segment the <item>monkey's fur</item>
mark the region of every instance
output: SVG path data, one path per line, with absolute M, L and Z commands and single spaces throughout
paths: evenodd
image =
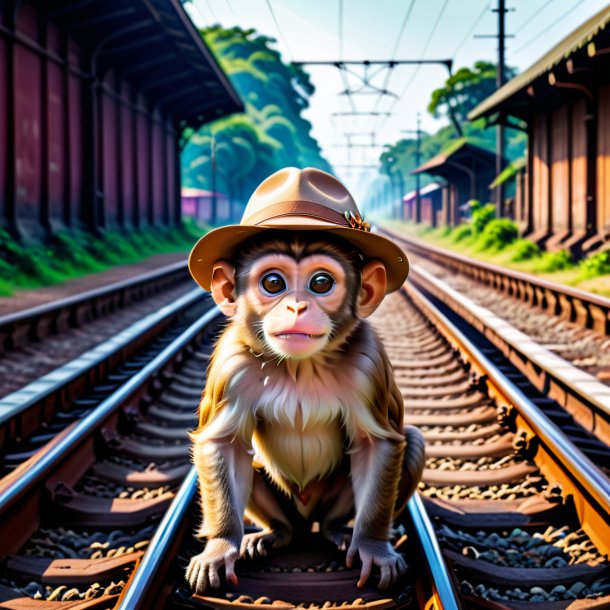
M 364 586 L 374 564 L 380 568 L 380 589 L 390 586 L 407 570 L 403 559 L 389 543 L 392 520 L 416 488 L 425 464 L 423 435 L 414 428 L 403 429 L 403 400 L 381 341 L 366 320 L 385 296 L 385 269 L 379 261 L 363 261 L 353 247 L 327 234 L 275 232 L 265 239 L 249 242 L 233 262 L 219 260 L 213 270 L 212 295 L 229 321 L 216 346 L 208 368 L 207 381 L 199 409 L 199 426 L 193 434 L 193 456 L 200 482 L 203 520 L 199 535 L 208 538 L 204 551 L 191 559 L 186 578 L 197 592 L 221 586 L 219 571 L 224 567 L 227 580 L 237 583 L 233 565 L 239 556 L 265 555 L 268 548 L 288 545 L 298 528 L 309 527 L 313 520 L 319 521 L 322 534 L 340 544 L 336 526 L 356 517 L 346 560 L 349 567 L 358 554 L 363 564 L 358 586 Z M 243 514 L 263 529 L 244 537 Z M 324 289 L 329 283 L 329 276 L 336 282 L 329 294 L 314 294 L 314 277 Z M 263 286 L 281 286 L 283 278 L 285 291 L 270 295 Z

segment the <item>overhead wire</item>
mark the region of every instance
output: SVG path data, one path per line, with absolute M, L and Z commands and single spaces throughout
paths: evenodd
M 404 17 L 395 43 L 390 56 L 390 60 L 396 59 L 396 54 L 400 44 L 403 35 L 415 4 L 416 0 L 411 0 Z M 387 91 L 392 74 L 393 66 L 388 66 L 384 80 L 381 87 L 382 91 Z M 376 112 L 385 94 L 380 93 L 372 109 L 372 112 Z
M 265 0 L 267 6 L 272 18 L 279 36 L 290 60 L 292 63 L 293 57 L 291 51 L 286 39 L 280 26 L 270 0 Z
M 422 61 L 430 45 L 450 0 L 444 0 L 442 7 L 438 13 L 430 34 L 425 43 L 418 59 Z M 392 103 L 388 111 L 391 113 L 396 106 L 402 99 L 416 78 L 421 68 L 421 64 L 418 64 L 412 74 L 411 77 L 397 98 Z M 377 122 L 373 131 L 379 130 L 385 123 L 388 117 L 384 116 Z
M 518 54 L 533 43 L 539 40 L 541 35 L 542 34 L 548 31 L 564 19 L 582 4 L 586 0 L 579 0 L 574 4 L 566 11 L 562 14 L 550 24 L 540 31 L 521 46 L 511 54 L 511 57 Z
M 451 56 L 454 60 L 457 54 L 471 37 L 484 16 L 486 15 L 491 7 L 491 3 L 487 2 L 471 27 L 456 48 Z
M 237 23 L 238 19 L 236 14 L 231 4 L 230 0 L 226 0 L 227 5 L 236 23 Z
M 555 0 L 548 0 L 529 16 L 518 28 L 514 33 L 515 36 L 519 34 L 525 28 L 532 23 L 532 20 L 536 17 L 548 6 Z

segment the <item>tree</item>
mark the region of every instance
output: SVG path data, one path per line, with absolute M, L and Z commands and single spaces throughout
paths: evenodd
M 229 29 L 216 26 L 202 31 L 202 35 L 244 102 L 246 113 L 232 115 L 203 126 L 197 133 L 185 132 L 182 137 L 189 140 L 183 152 L 183 178 L 186 185 L 209 189 L 211 185 L 211 158 L 212 136 L 216 139 L 217 169 L 217 189 L 242 202 L 266 176 L 288 165 L 303 167 L 312 165 L 330 172 L 330 164 L 322 157 L 319 143 L 310 135 L 311 124 L 300 115 L 309 105 L 309 96 L 315 92 L 308 75 L 301 67 L 283 63 L 280 54 L 270 46 L 275 39 L 259 35 L 253 29 L 245 30 L 236 27 Z
M 444 116 L 450 119 L 455 119 L 460 125 L 466 123 L 468 113 L 496 90 L 496 65 L 486 61 L 476 61 L 472 69 L 464 66 L 446 80 L 444 85 L 432 92 L 428 110 L 434 117 Z M 506 75 L 509 80 L 517 73 L 514 68 L 506 67 Z

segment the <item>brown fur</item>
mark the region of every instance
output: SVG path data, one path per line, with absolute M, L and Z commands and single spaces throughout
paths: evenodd
M 356 522 L 348 564 L 356 551 L 380 567 L 384 584 L 404 571 L 399 557 L 388 545 L 392 515 L 416 486 L 423 466 L 423 444 L 419 447 L 416 437 L 405 469 L 404 405 L 384 348 L 371 326 L 357 314 L 364 301 L 371 312 L 386 293 L 377 275 L 364 287 L 361 277 L 363 258 L 338 240 L 285 235 L 281 238 L 246 245 L 235 265 L 235 279 L 226 279 L 219 293 L 226 300 L 227 282 L 234 282 L 235 312 L 217 343 L 208 368 L 207 381 L 199 409 L 199 426 L 191 435 L 194 445 L 193 457 L 200 477 L 204 522 L 200 533 L 215 543 L 192 561 L 187 576 L 197 590 L 218 586 L 217 568 L 226 565 L 227 578 L 234 579 L 233 564 L 241 541 L 241 552 L 265 554 L 265 545 L 280 546 L 289 541 L 294 528 L 268 486 L 252 468 L 252 459 L 263 466 L 267 477 L 293 502 L 297 511 L 306 519 L 318 514 L 324 533 L 355 512 Z M 318 254 L 329 257 L 342 267 L 347 290 L 337 310 L 326 311 L 323 299 L 305 294 L 310 319 L 331 329 L 328 342 L 318 352 L 301 359 L 278 355 L 267 343 L 263 329 L 265 318 L 291 296 L 267 299 L 262 306 L 250 293 L 250 269 L 268 254 L 289 255 L 292 267 Z M 266 530 L 242 540 L 244 511 Z M 336 484 L 349 455 L 352 486 Z M 364 567 L 360 583 L 369 577 Z

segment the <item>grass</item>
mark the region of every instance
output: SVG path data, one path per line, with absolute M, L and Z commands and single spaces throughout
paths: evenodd
M 489 218 L 477 232 L 474 228 L 475 222 L 465 223 L 453 228 L 441 227 L 433 229 L 428 226 L 394 220 L 382 221 L 385 226 L 418 238 L 430 244 L 457 252 L 470 257 L 531 274 L 559 283 L 568 285 L 606 296 L 610 296 L 610 251 L 597 252 L 580 261 L 574 261 L 568 251 L 546 252 L 540 250 L 536 244 L 527 240 L 518 238 L 514 223 L 501 219 Z M 514 230 L 509 227 L 512 223 Z
M 207 229 L 191 219 L 185 219 L 180 227 L 172 228 L 152 228 L 130 233 L 108 232 L 98 236 L 79 231 L 66 231 L 58 233 L 45 243 L 22 244 L 11 237 L 7 232 L 0 230 L 0 296 L 10 296 L 18 289 L 28 289 L 57 284 L 69 279 L 102 271 L 117 265 L 132 264 L 156 254 L 188 251 Z

